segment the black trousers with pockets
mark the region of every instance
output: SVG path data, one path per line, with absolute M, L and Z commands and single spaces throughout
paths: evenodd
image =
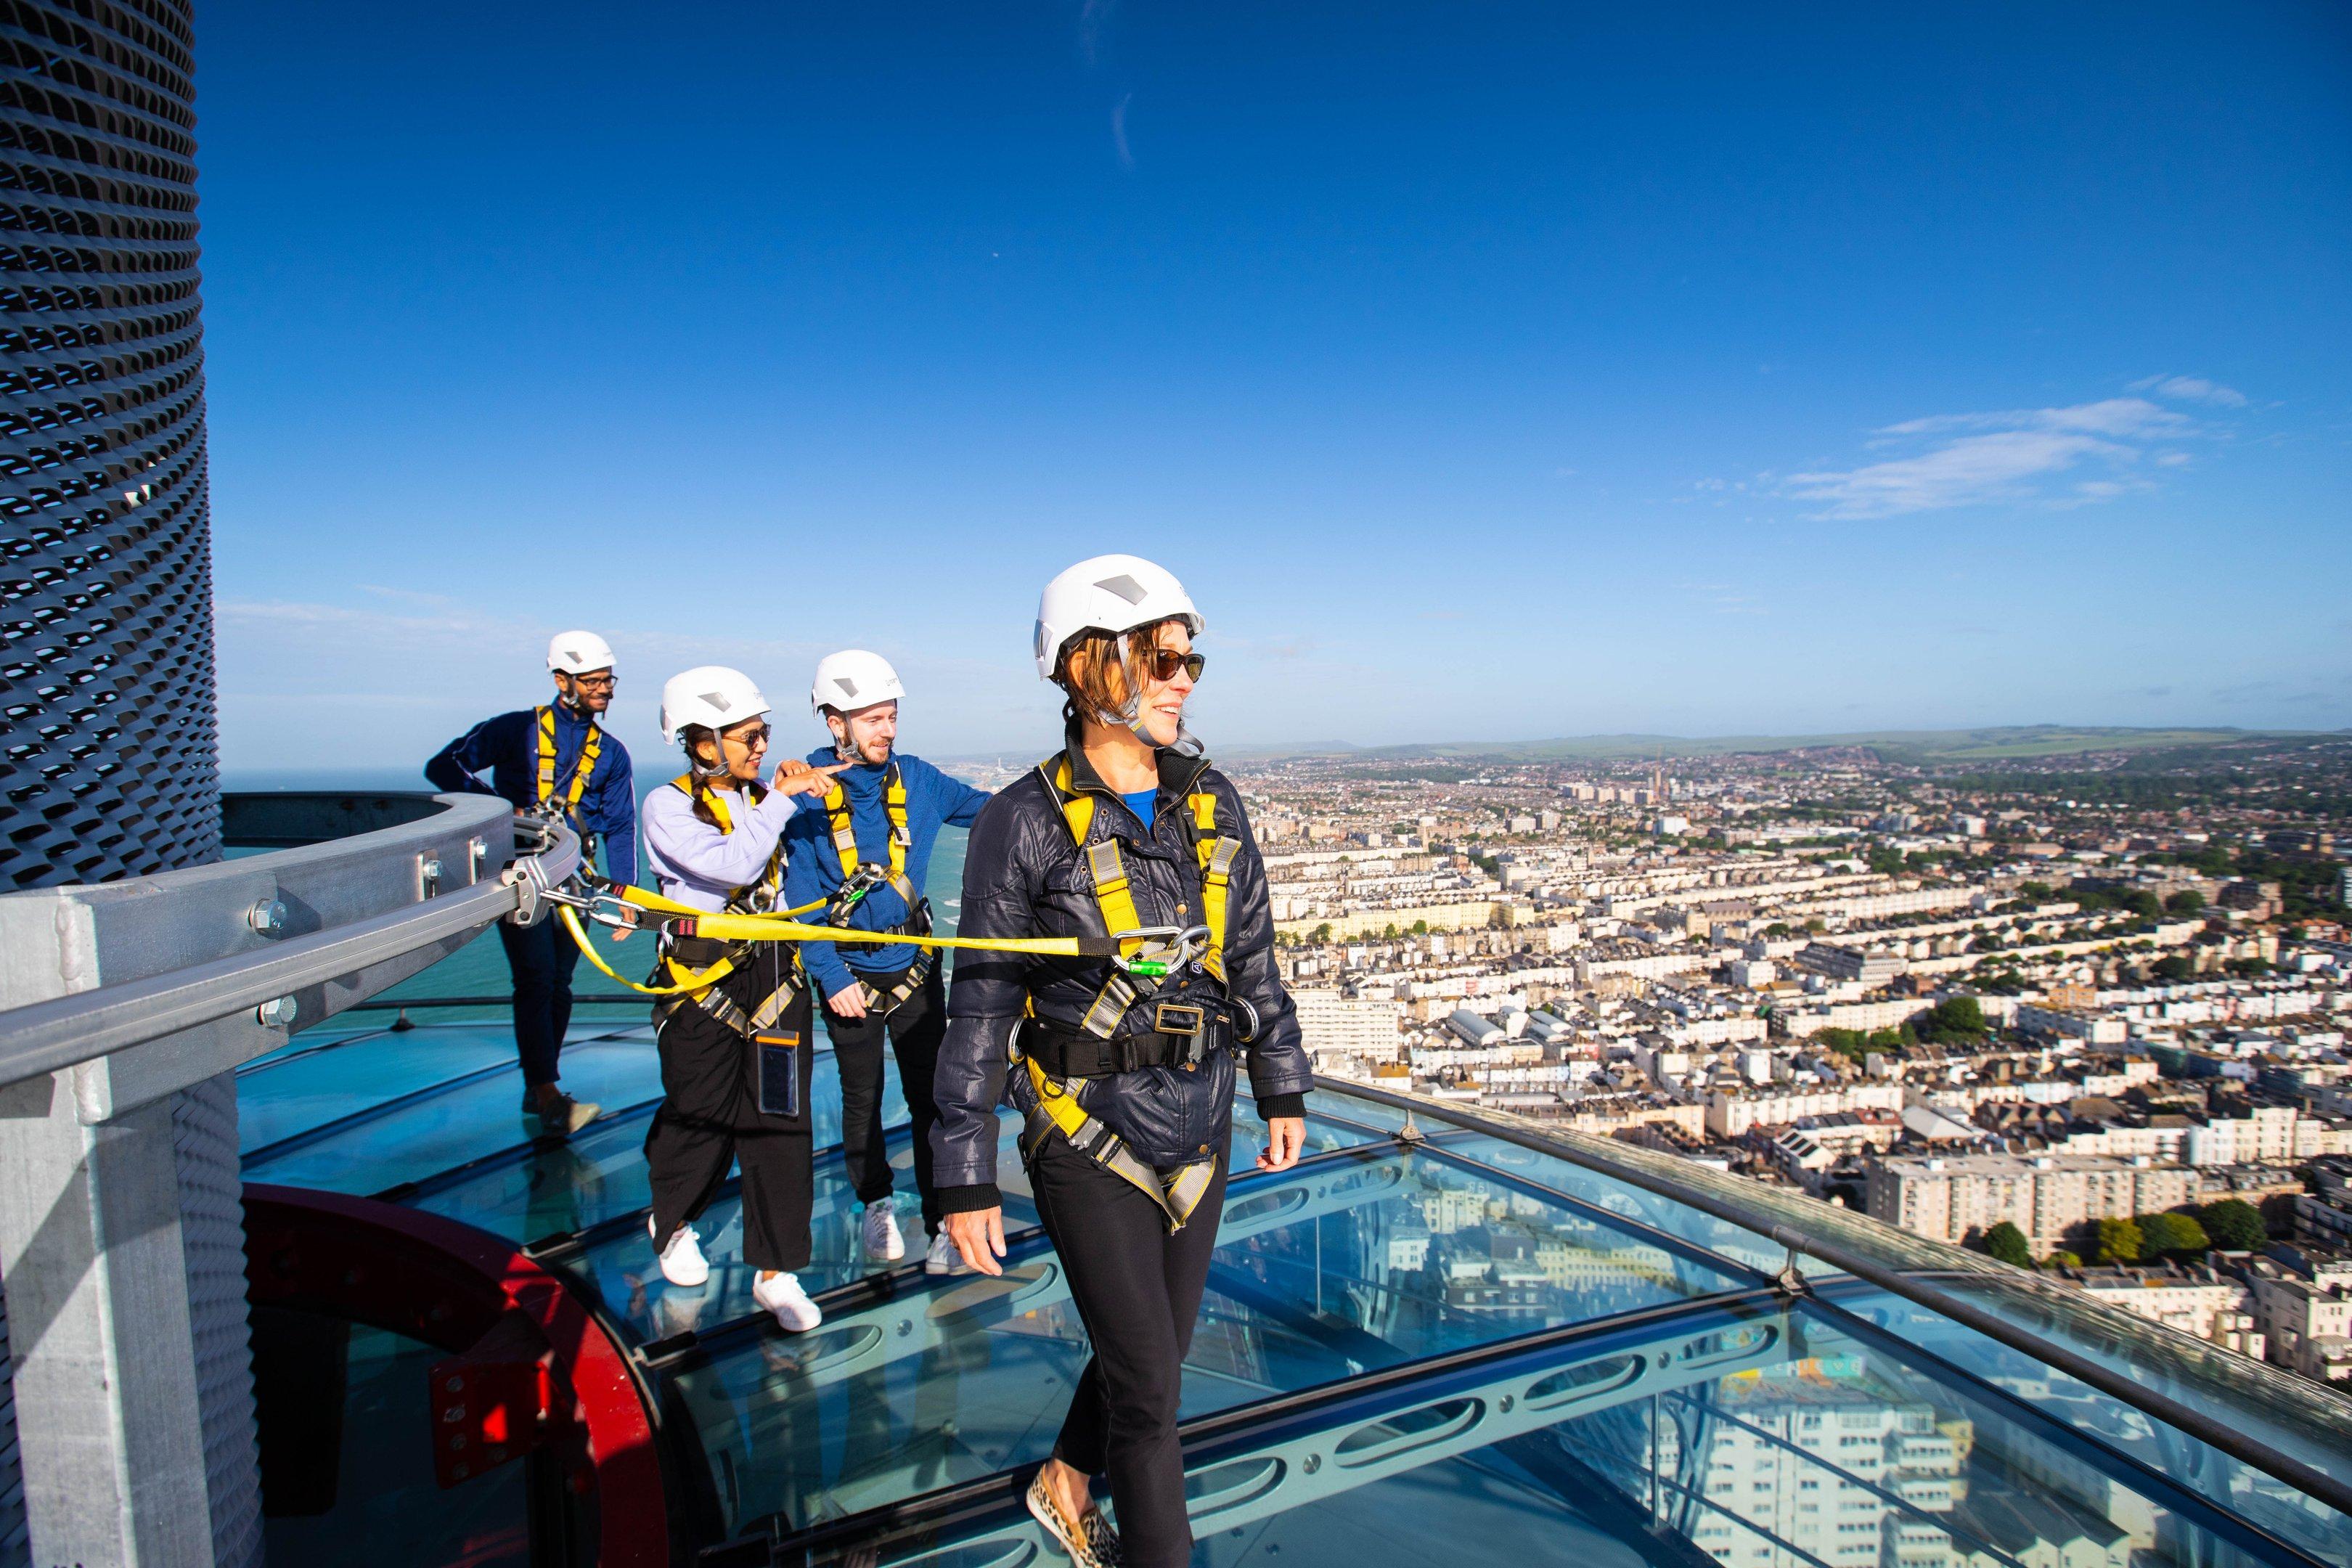
M 1055 1448 L 1055 1457 L 1090 1476 L 1108 1475 L 1126 1563 L 1131 1568 L 1178 1568 L 1189 1561 L 1192 1547 L 1181 1453 L 1177 1435 L 1181 1372 L 1202 1297 L 1223 1206 L 1226 1173 L 1222 1164 L 1189 1223 L 1171 1236 L 1158 1203 L 1077 1151 L 1057 1133 L 1049 1133 L 1027 1164 L 1037 1207 L 1093 1345 Z
M 843 1150 L 847 1171 L 858 1199 L 868 1204 L 891 1194 L 894 1178 L 883 1130 L 883 1051 L 885 1032 L 896 1058 L 910 1119 L 914 1171 L 925 1226 L 935 1233 L 940 1224 L 929 1135 L 940 1119 L 932 1087 L 945 1028 L 944 986 L 936 965 L 924 984 L 883 1019 L 871 1011 L 863 1018 L 843 1018 L 827 1005 L 826 1022 L 840 1075 L 843 1111 Z M 871 995 L 878 995 L 900 982 L 905 971 L 861 976 Z
M 572 1005 L 572 979 L 580 950 L 561 922 L 549 918 L 531 927 L 518 927 L 502 921 L 496 926 L 512 976 L 511 1017 L 526 1089 L 557 1082 L 559 1058 Z
M 813 1194 L 810 1004 L 803 989 L 771 1033 L 798 1037 L 798 1114 L 789 1118 L 761 1114 L 759 1106 L 756 1045 L 691 1004 L 677 1007 L 661 1026 L 657 1038 L 665 1097 L 645 1142 L 658 1252 L 677 1226 L 701 1215 L 739 1159 L 742 1170 L 743 1263 L 761 1270 L 795 1271 L 810 1262 Z M 788 947 L 761 942 L 752 963 L 720 984 L 747 1009 L 767 993 L 779 965 L 791 962 Z

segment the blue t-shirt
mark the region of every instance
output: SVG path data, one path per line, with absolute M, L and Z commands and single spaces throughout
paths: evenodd
M 1157 790 L 1156 786 L 1137 792 L 1122 794 L 1121 797 L 1139 822 L 1148 829 L 1152 826 L 1155 812 Z

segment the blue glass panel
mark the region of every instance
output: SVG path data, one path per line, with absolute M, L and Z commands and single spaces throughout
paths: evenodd
M 1433 1370 L 1424 1377 L 1265 1417 L 1243 1433 L 1195 1446 L 1187 1477 L 1198 1563 L 1286 1563 L 1332 1568 L 1489 1562 L 1738 1568 L 2163 1568 L 2299 1561 L 2234 1520 L 2180 1507 L 2171 1479 L 2103 1470 L 2072 1434 L 2002 1407 L 1898 1345 L 1842 1331 L 1837 1316 L 1799 1300 L 1688 1307 L 1605 1322 L 1573 1339 Z M 1052 1549 L 1016 1507 L 941 1530 L 915 1526 L 813 1557 L 818 1563 L 946 1565 L 1051 1560 Z
M 1229 1197 L 1185 1386 L 1185 1411 L 1196 1415 L 1276 1393 L 1344 1380 L 1370 1369 L 1744 1283 L 1620 1244 L 1603 1224 L 1420 1154 L 1370 1149 L 1355 1157 L 1274 1177 L 1244 1177 Z M 804 1340 L 778 1335 L 679 1368 L 674 1380 L 704 1446 L 732 1531 L 774 1513 L 793 1527 L 1044 1457 L 1088 1352 L 1051 1250 L 1019 1248 L 1003 1279 L 929 1282 L 895 1300 L 843 1315 Z
M 1420 1128 L 1428 1147 L 1439 1154 L 1549 1189 L 1571 1204 L 1604 1213 L 1630 1232 L 1643 1228 L 1653 1233 L 1651 1242 L 1675 1259 L 1690 1257 L 1694 1250 L 1764 1275 L 1777 1274 L 1787 1260 L 1787 1252 L 1757 1231 L 1727 1222 L 1560 1157 L 1494 1136 L 1439 1121 L 1423 1121 Z M 1393 1124 L 1397 1114 L 1373 1103 L 1327 1092 L 1316 1098 L 1331 1117 L 1374 1125 L 1374 1113 L 1384 1113 L 1378 1124 Z M 1842 1273 L 1808 1258 L 1802 1267 L 1807 1276 L 1823 1279 Z
M 526 1145 L 406 1200 L 417 1207 L 457 1218 L 518 1241 L 528 1241 L 602 1224 L 627 1214 L 646 1212 L 651 1202 L 642 1147 L 654 1110 L 650 1105 L 601 1120 L 563 1144 Z M 818 1166 L 839 1166 L 840 1106 L 837 1065 L 830 1050 L 820 1050 L 812 1067 L 812 1091 Z M 906 1126 L 907 1113 L 894 1061 L 885 1058 L 882 1100 L 886 1131 Z M 914 1187 L 910 1171 L 900 1177 L 898 1188 L 911 1209 Z
M 517 1070 L 498 1072 L 425 1095 L 273 1158 L 247 1163 L 247 1179 L 359 1194 L 373 1194 L 521 1143 L 538 1125 L 521 1116 L 521 1082 Z M 639 1029 L 625 1037 L 568 1042 L 562 1055 L 563 1087 L 573 1095 L 615 1110 L 659 1097 L 658 1064 L 649 1029 Z M 359 1058 L 378 1046 L 370 1039 L 325 1055 Z M 347 1111 L 369 1105 L 367 1098 L 354 1096 L 343 1106 Z M 262 1075 L 298 1070 L 305 1062 L 295 1060 Z M 438 1037 L 443 1030 L 419 1031 Z
M 247 1153 L 351 1114 L 354 1110 L 517 1060 L 511 1031 L 500 1027 L 433 1028 L 394 1033 L 378 1028 L 359 1031 L 323 1048 L 307 1035 L 285 1052 L 249 1065 L 237 1075 L 240 1147 Z
M 2046 1416 L 2055 1426 L 2124 1456 L 2330 1563 L 2352 1563 L 2352 1520 L 2317 1504 L 2268 1476 L 1972 1330 L 1883 1292 L 1873 1291 L 1848 1298 L 1847 1306 L 1860 1317 Z M 2283 1431 L 2241 1409 L 2230 1415 L 2241 1426 L 2259 1426 L 2261 1440 L 2326 1472 L 2340 1468 L 2342 1440 L 2336 1433 Z M 2159 1360 L 2145 1358 L 2128 1364 L 2135 1377 L 2195 1405 L 2210 1406 L 2210 1398 L 2199 1390 L 2173 1385 L 2170 1372 Z M 2066 1325 L 2036 1321 L 2033 1327 L 2101 1360 L 2114 1349 L 2066 1332 Z M 1946 1277 L 1937 1283 L 1994 1299 L 2000 1292 L 1969 1280 Z M 2084 1483 L 2095 1497 L 2098 1486 Z
M 602 1240 L 564 1263 L 575 1277 L 590 1284 L 617 1321 L 625 1337 L 651 1342 L 691 1331 L 703 1333 L 761 1312 L 751 1294 L 756 1273 L 741 1262 L 741 1205 L 732 1191 L 715 1200 L 697 1223 L 701 1247 L 712 1268 L 709 1281 L 696 1289 L 679 1289 L 662 1279 L 647 1232 L 640 1226 Z M 837 1151 L 819 1155 L 812 1216 L 812 1261 L 797 1274 L 811 1295 L 849 1284 L 891 1266 L 865 1258 L 858 1234 L 862 1211 Z M 898 1215 L 907 1241 L 907 1263 L 920 1262 L 928 1238 L 913 1204 L 912 1146 L 902 1134 L 893 1140 L 892 1162 L 901 1191 L 908 1195 Z M 1016 1184 L 1007 1186 L 1005 1223 L 1009 1230 L 1035 1225 L 1037 1218 L 1024 1191 Z M 1013 1122 L 1005 1120 L 1004 1159 L 1013 1163 Z
M 311 1391 L 333 1406 L 306 1412 L 313 1424 L 308 1451 L 264 1447 L 264 1546 L 268 1561 L 282 1563 L 333 1563 L 356 1568 L 415 1568 L 418 1564 L 466 1564 L 469 1568 L 524 1568 L 541 1558 L 533 1552 L 528 1462 L 508 1462 L 445 1490 L 435 1477 L 428 1372 L 449 1352 L 379 1329 L 280 1312 L 277 1323 L 307 1322 L 307 1335 L 341 1341 L 341 1353 L 324 1360 L 325 1384 Z

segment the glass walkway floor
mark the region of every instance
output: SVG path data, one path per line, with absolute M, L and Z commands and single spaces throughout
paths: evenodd
M 1185 1439 L 1199 1562 L 1344 1565 L 1571 1563 L 1585 1568 L 2147 1568 L 2352 1563 L 2352 1518 L 2317 1495 L 1977 1329 L 1868 1280 L 1799 1259 L 1767 1235 L 1503 1131 L 1330 1085 L 1311 1096 L 1307 1157 L 1279 1175 L 1248 1168 L 1263 1130 L 1244 1113 L 1209 1293 L 1187 1373 Z M 390 1029 L 359 1013 L 240 1071 L 241 1125 L 255 1224 L 256 1347 L 270 1559 L 363 1564 L 774 1563 L 1001 1568 L 1063 1561 L 1019 1505 L 1087 1354 L 1084 1335 L 1007 1150 L 1007 1272 L 998 1280 L 865 1264 L 838 1152 L 829 1058 L 820 1058 L 816 1261 L 807 1279 L 827 1320 L 810 1335 L 785 1336 L 751 1303 L 731 1191 L 702 1224 L 714 1273 L 700 1291 L 667 1288 L 648 1248 L 640 1142 L 660 1090 L 650 1031 L 639 1023 L 574 1023 L 565 1084 L 607 1114 L 569 1144 L 528 1140 L 509 1037 L 499 1021 Z M 2352 1402 L 2146 1324 L 2068 1301 L 1855 1217 L 1780 1196 L 1793 1225 L 1811 1213 L 1878 1234 L 1885 1258 L 2036 1336 L 2247 1435 L 2306 1475 L 2352 1477 Z M 516 1308 L 487 1316 L 477 1351 L 425 1278 L 458 1252 Z M 478 1391 L 520 1365 L 554 1389 L 540 1441 L 508 1431 Z M 496 1349 L 524 1306 L 541 1332 L 519 1357 Z M 368 1272 L 378 1225 L 402 1268 Z

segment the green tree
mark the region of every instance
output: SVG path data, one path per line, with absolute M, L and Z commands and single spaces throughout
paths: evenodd
M 2126 1263 L 2137 1261 L 2141 1255 L 2144 1239 L 2139 1226 L 2131 1218 L 2109 1217 L 2097 1220 L 2095 1226 L 2095 1258 L 2102 1263 Z
M 2019 897 L 2027 900 L 2039 901 L 2050 900 L 2054 894 L 2051 884 L 2036 880 L 2030 880 L 2021 884 L 2016 890 Z
M 1807 933 L 1819 934 L 1826 931 L 1826 922 L 1819 916 L 1810 918 L 1805 921 L 1803 928 Z
M 1983 1237 L 1983 1251 L 1996 1259 L 2017 1267 L 2031 1268 L 2033 1263 L 2028 1238 L 2012 1222 L 2001 1221 L 1991 1227 Z
M 1859 1063 L 1864 1060 L 1870 1043 L 1868 1036 L 1863 1030 L 1832 1027 L 1817 1030 L 1811 1037 L 1821 1046 Z
M 1309 938 L 1310 942 L 1317 945 L 1327 944 L 1331 941 L 1333 929 L 1330 923 L 1327 921 L 1319 924 L 1311 931 Z
M 2052 1254 L 2045 1261 L 2044 1267 L 2053 1268 L 2078 1268 L 2083 1266 L 2080 1256 L 2071 1251 L 2060 1250 Z
M 2193 889 L 2178 890 L 2167 897 L 2163 903 L 2166 912 L 2180 915 L 2192 915 L 2202 911 L 2207 904 L 2202 894 Z
M 2202 1255 L 2210 1245 L 2206 1232 L 2195 1218 L 2182 1213 L 2158 1213 L 2138 1218 L 2143 1255 L 2150 1258 L 2171 1258 L 2189 1259 Z
M 2191 961 L 2184 955 L 2174 953 L 2158 960 L 2150 967 L 2150 974 L 2157 979 L 2170 982 L 2187 981 L 2194 974 L 2194 966 Z
M 1430 930 L 1428 922 L 1425 919 L 1421 919 L 1414 921 L 1412 928 L 1412 934 L 1418 936 L 1424 936 L 1428 934 Z
M 1961 995 L 1948 998 L 1937 1005 L 1921 1022 L 1918 1033 L 1930 1041 L 1980 1040 L 1990 1027 L 1978 1000 L 1972 996 Z
M 2258 1251 L 2268 1243 L 2267 1230 L 2259 1209 L 2242 1199 L 2226 1198 L 2202 1206 L 2197 1215 L 2211 1247 L 2231 1251 Z

